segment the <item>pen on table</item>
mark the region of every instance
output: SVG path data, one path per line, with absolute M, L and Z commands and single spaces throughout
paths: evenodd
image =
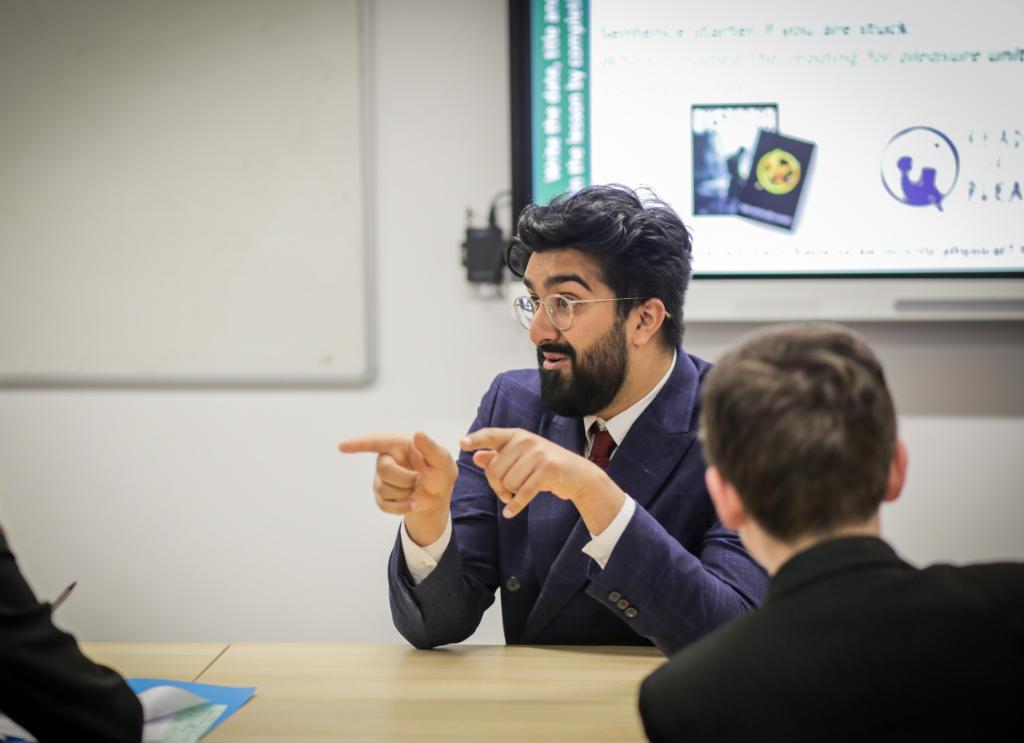
M 69 596 L 77 584 L 77 581 L 70 584 L 51 604 L 51 613 L 55 612 L 60 606 Z

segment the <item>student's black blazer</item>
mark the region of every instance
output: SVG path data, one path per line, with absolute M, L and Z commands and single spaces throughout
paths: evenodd
M 1024 731 L 1020 710 L 1024 692 L 1019 680 L 1024 664 L 1024 564 L 998 564 L 957 567 L 942 565 L 918 570 L 899 559 L 890 547 L 879 539 L 856 537 L 827 541 L 793 557 L 773 578 L 763 606 L 684 649 L 642 683 L 639 709 L 651 741 L 899 741 L 992 740 L 1017 739 Z
M 21 573 L 0 529 L 0 710 L 44 743 L 48 741 L 141 741 L 143 719 L 141 707 L 136 697 L 117 673 L 86 658 L 71 635 L 56 628 L 51 620 L 49 604 L 38 602 Z

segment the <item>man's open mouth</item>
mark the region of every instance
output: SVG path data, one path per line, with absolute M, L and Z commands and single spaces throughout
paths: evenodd
M 545 352 L 541 354 L 542 360 L 542 365 L 544 369 L 556 369 L 569 366 L 570 360 L 568 356 L 563 354 Z

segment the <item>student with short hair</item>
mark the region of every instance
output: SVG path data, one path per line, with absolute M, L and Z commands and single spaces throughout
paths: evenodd
M 705 449 L 708 489 L 723 525 L 737 530 L 750 553 L 773 575 L 764 605 L 684 649 L 642 683 L 639 709 L 651 741 L 764 741 L 995 740 L 1020 727 L 1021 684 L 1010 681 L 1024 664 L 1024 564 L 938 565 L 919 570 L 903 561 L 880 537 L 878 506 L 899 496 L 906 474 L 908 452 L 898 437 L 893 403 L 880 364 L 863 339 L 836 325 L 777 326 L 755 334 L 715 366 L 703 388 L 701 434 Z

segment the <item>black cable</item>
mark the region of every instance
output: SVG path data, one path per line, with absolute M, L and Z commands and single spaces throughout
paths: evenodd
M 492 198 L 489 209 L 488 216 L 488 225 L 492 227 L 496 227 L 496 210 L 501 201 L 506 200 L 511 201 L 512 194 L 511 190 L 504 190 L 499 192 Z

